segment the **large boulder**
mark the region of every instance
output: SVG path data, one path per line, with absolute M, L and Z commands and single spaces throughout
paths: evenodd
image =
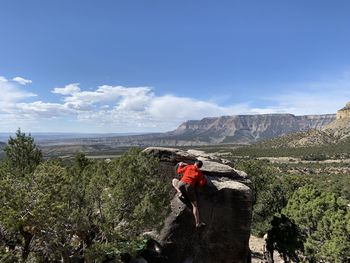
M 228 160 L 215 156 L 212 154 L 208 155 L 201 151 L 195 150 L 197 151 L 191 150 L 185 151 L 178 149 L 173 148 L 153 147 L 149 147 L 143 151 L 147 153 L 157 157 L 160 161 L 160 172 L 161 176 L 165 176 L 170 179 L 174 177 L 175 165 L 180 162 L 185 162 L 191 164 L 200 159 L 203 163 L 203 167 L 200 169 L 205 173 L 203 174 L 218 177 L 226 177 L 247 184 L 251 183 L 250 182 L 246 173 L 245 172 L 234 169 L 227 164 L 231 163 Z
M 191 205 L 178 199 L 174 191 L 171 196 L 171 211 L 167 218 L 161 231 L 152 235 L 153 241 L 148 250 L 144 252 L 144 257 L 148 262 L 187 263 L 229 263 L 249 262 L 249 242 L 251 222 L 252 202 L 252 194 L 247 176 L 244 172 L 238 171 L 225 164 L 220 159 L 210 158 L 195 152 L 187 152 L 176 149 L 152 147 L 144 151 L 156 156 L 160 159 L 160 169 L 163 179 L 168 179 L 171 184 L 171 178 L 175 177 L 174 166 L 181 161 L 191 163 L 198 159 L 203 161 L 203 171 L 208 179 L 208 185 L 198 190 L 198 201 L 201 218 L 207 225 L 198 229 L 195 226 Z

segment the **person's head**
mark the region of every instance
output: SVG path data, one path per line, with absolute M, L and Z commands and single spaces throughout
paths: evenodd
M 198 168 L 201 168 L 203 164 L 203 162 L 199 160 L 195 161 L 194 165 Z

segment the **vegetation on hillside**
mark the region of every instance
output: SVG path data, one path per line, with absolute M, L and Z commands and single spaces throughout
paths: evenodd
M 156 176 L 158 161 L 136 149 L 132 149 L 117 159 L 107 162 L 87 159 L 83 154 L 78 154 L 72 164 L 64 165 L 56 160 L 43 161 L 40 151 L 34 143 L 32 137 L 18 131 L 15 138 L 11 138 L 5 150 L 6 158 L 0 165 L 0 239 L 0 262 L 70 262 L 75 259 L 83 259 L 87 262 L 102 262 L 108 259 L 117 259 L 124 253 L 135 253 L 144 243 L 143 232 L 148 231 L 159 225 L 168 210 L 168 193 L 167 184 L 162 183 Z
M 235 163 L 235 168 L 244 170 L 250 176 L 255 194 L 255 202 L 253 210 L 253 233 L 261 236 L 268 232 L 267 247 L 271 256 L 273 250 L 278 251 L 286 262 L 349 262 L 350 258 L 350 171 L 348 164 L 340 162 L 330 164 L 316 161 L 308 162 L 296 162 L 292 160 L 280 163 L 272 163 L 267 159 L 255 159 L 256 156 L 267 156 L 303 157 L 315 155 L 315 149 L 322 150 L 327 158 L 343 157 L 345 152 L 350 152 L 342 145 L 331 145 L 333 146 L 294 148 L 286 149 L 247 147 L 238 150 L 230 157 Z M 237 154 L 242 152 L 244 156 Z
M 349 201 L 333 193 L 323 191 L 311 186 L 305 186 L 297 190 L 289 200 L 286 207 L 281 212 L 295 221 L 305 238 L 303 251 L 305 258 L 308 262 L 334 262 L 336 263 L 349 262 L 350 258 L 350 218 Z
M 313 160 L 318 161 L 328 159 L 341 159 L 350 158 L 350 138 L 348 138 L 336 143 L 330 143 L 318 145 L 310 146 L 290 146 L 275 144 L 274 140 L 259 143 L 248 146 L 242 147 L 237 148 L 231 151 L 233 155 L 238 156 L 261 157 L 293 157 L 300 158 L 306 160 Z M 283 140 L 287 138 L 282 137 L 277 140 Z
M 134 254 L 145 245 L 145 239 L 141 234 L 160 225 L 168 210 L 168 184 L 163 183 L 161 177 L 156 177 L 158 164 L 158 160 L 142 153 L 139 149 L 131 149 L 119 157 L 108 162 L 103 160 L 89 159 L 83 154 L 77 154 L 74 160 L 44 160 L 32 137 L 18 131 L 15 137 L 10 139 L 5 149 L 6 158 L 0 162 L 0 211 L 0 262 L 70 262 L 81 258 L 88 262 L 103 262 L 109 259 L 119 260 L 125 253 Z M 328 158 L 337 158 L 341 160 L 350 154 L 350 140 L 344 140 L 342 143 L 311 147 L 287 148 L 275 148 L 252 146 L 235 149 L 229 156 L 232 160 L 236 169 L 244 170 L 250 176 L 254 193 L 253 225 L 252 233 L 261 236 L 268 233 L 267 248 L 270 252 L 278 251 L 286 262 L 350 262 L 350 168 L 347 163 L 339 162 L 330 164 L 318 161 Z M 263 157 L 278 157 L 283 156 L 288 157 L 286 162 L 273 163 Z M 227 146 L 206 147 L 206 151 L 216 151 L 227 152 Z M 299 162 L 291 157 L 297 157 L 311 162 Z

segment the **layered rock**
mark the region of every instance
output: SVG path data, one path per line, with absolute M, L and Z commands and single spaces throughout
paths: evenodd
M 190 203 L 184 203 L 177 198 L 174 191 L 172 195 L 171 206 L 171 211 L 167 218 L 161 231 L 152 236 L 157 248 L 151 246 L 143 255 L 148 262 L 186 263 L 221 263 L 249 262 L 249 241 L 251 221 L 252 201 L 252 195 L 247 176 L 244 172 L 238 171 L 225 164 L 227 161 L 211 155 L 206 155 L 201 152 L 187 152 L 176 149 L 151 147 L 144 151 L 160 158 L 160 173 L 170 182 L 175 175 L 174 166 L 180 161 L 191 163 L 198 159 L 203 161 L 202 171 L 208 177 L 208 185 L 198 190 L 198 201 L 201 218 L 207 224 L 204 228 L 196 229 Z
M 345 107 L 337 111 L 336 117 L 337 121 L 339 119 L 350 118 L 350 102 L 348 102 Z
M 247 115 L 225 116 L 214 118 L 206 118 L 196 121 L 194 120 L 188 121 L 182 124 L 174 131 L 168 134 L 180 139 L 191 138 L 196 138 L 197 140 L 204 141 L 211 143 L 249 143 L 271 138 L 299 131 L 305 131 L 311 129 L 319 129 L 327 125 L 335 119 L 335 114 L 297 116 L 290 114 L 262 114 L 260 115 Z
M 324 128 L 324 131 L 331 135 L 334 139 L 335 142 L 342 140 L 349 137 L 350 135 L 350 102 L 348 102 L 345 107 L 337 111 L 336 120 L 332 122 Z
M 348 102 L 345 107 L 337 111 L 336 118 L 320 129 L 311 129 L 307 131 L 303 132 L 292 133 L 287 135 L 271 139 L 257 144 L 260 147 L 269 147 L 273 148 L 286 147 L 297 147 L 316 146 L 326 144 L 334 144 L 341 143 L 350 136 L 350 102 Z
M 46 156 L 56 153 L 60 155 L 67 155 L 79 151 L 83 151 L 87 153 L 92 153 L 104 151 L 109 152 L 117 150 L 121 147 L 139 146 L 137 147 L 158 146 L 167 147 L 194 146 L 227 143 L 238 144 L 247 144 L 254 143 L 258 141 L 272 138 L 294 132 L 305 131 L 311 129 L 320 129 L 335 120 L 336 114 L 295 116 L 291 114 L 264 114 L 260 115 L 244 115 L 226 116 L 211 118 L 206 118 L 199 120 L 188 121 L 180 125 L 176 130 L 165 133 L 159 133 L 138 135 L 120 136 L 114 136 L 90 138 L 82 138 L 66 139 L 50 141 L 40 141 L 40 147 Z

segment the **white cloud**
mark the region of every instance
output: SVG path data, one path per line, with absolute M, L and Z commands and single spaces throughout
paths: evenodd
M 18 87 L 18 83 L 8 80 L 4 77 L 0 77 L 0 89 L 1 93 L 0 100 L 0 112 L 8 112 L 15 107 L 16 103 L 32 97 L 36 97 L 36 94 L 26 91 L 22 90 Z
M 166 95 L 168 96 L 157 97 L 152 100 L 149 106 L 148 113 L 156 119 L 163 120 L 169 120 L 170 123 L 175 119 L 176 121 L 190 119 L 195 119 L 212 116 L 225 115 L 234 113 L 229 107 L 225 108 L 211 102 L 202 101 L 190 98 L 182 97 L 178 97 L 171 95 Z
M 43 117 L 48 118 L 53 118 L 58 117 L 69 114 L 74 114 L 74 111 L 68 109 L 65 105 L 57 103 L 47 103 L 40 101 L 34 101 L 36 102 L 26 103 L 17 103 L 16 106 L 16 110 L 17 110 L 23 113 L 21 114 L 28 114 L 32 116 L 43 118 Z
M 0 77 L 0 82 L 8 82 L 8 81 L 5 77 L 1 76 Z
M 299 115 L 308 114 L 334 113 L 350 99 L 350 74 L 345 74 L 339 77 L 311 83 L 287 84 L 289 91 L 267 98 L 263 98 L 259 101 L 253 101 L 248 97 L 246 102 L 222 106 L 216 102 L 172 95 L 157 96 L 152 87 L 130 87 L 103 85 L 91 90 L 85 90 L 77 83 L 73 83 L 61 88 L 54 88 L 51 93 L 58 94 L 56 102 L 50 102 L 40 98 L 33 100 L 35 94 L 20 88 L 18 81 L 10 80 L 0 76 L 0 89 L 2 93 L 0 100 L 0 115 L 2 122 L 2 127 L 10 127 L 12 122 L 13 130 L 24 124 L 28 127 L 43 127 L 50 131 L 49 123 L 55 122 L 55 126 L 66 131 L 103 132 L 167 131 L 174 129 L 182 122 L 189 120 L 226 115 L 249 114 L 290 113 Z
M 19 127 L 29 127 L 33 124 L 31 115 L 30 117 L 27 113 L 20 114 L 17 108 L 17 103 L 36 97 L 36 94 L 23 90 L 18 87 L 19 83 L 0 76 L 0 89 L 1 93 L 0 100 L 0 118 L 1 122 L 0 127 L 0 131 L 15 131 Z
M 113 87 L 113 86 L 104 85 L 99 87 L 96 91 L 83 91 L 75 92 L 71 94 L 63 99 L 67 102 L 79 102 L 81 101 L 87 103 L 97 103 L 114 101 L 118 100 L 122 98 L 140 97 L 151 96 L 151 89 L 148 87 L 129 87 L 117 86 Z
M 346 104 L 350 99 L 350 73 L 344 73 L 344 74 L 323 80 L 307 83 L 299 83 L 287 85 L 290 92 L 287 92 L 265 99 L 270 102 L 270 105 L 274 105 L 275 111 L 273 112 L 286 112 L 298 115 L 311 114 L 321 114 L 334 113 Z
M 75 93 L 80 92 L 79 83 L 72 83 L 74 84 L 70 84 L 62 88 L 54 88 L 54 90 L 52 90 L 52 94 L 53 93 L 64 95 L 70 95 Z
M 151 88 L 147 87 L 132 87 L 128 88 L 120 86 L 112 86 L 104 85 L 97 88 L 96 91 L 81 91 L 77 83 L 74 84 L 70 84 L 63 88 L 56 88 L 51 92 L 56 93 L 63 95 L 66 95 L 63 100 L 68 108 L 74 109 L 78 111 L 90 111 L 100 107 L 102 107 L 103 103 L 103 107 L 110 106 L 118 108 L 120 110 L 142 111 L 147 106 L 149 99 L 153 97 L 153 93 Z M 110 103 L 111 105 L 106 104 Z
M 20 77 L 16 77 L 12 79 L 14 81 L 22 85 L 26 85 L 32 83 L 32 80 L 27 79 Z
M 138 88 L 121 88 L 122 93 L 120 95 L 120 99 L 117 104 L 116 108 L 119 110 L 124 111 L 145 111 L 153 99 L 155 97 L 151 88 L 145 87 L 140 87 Z

